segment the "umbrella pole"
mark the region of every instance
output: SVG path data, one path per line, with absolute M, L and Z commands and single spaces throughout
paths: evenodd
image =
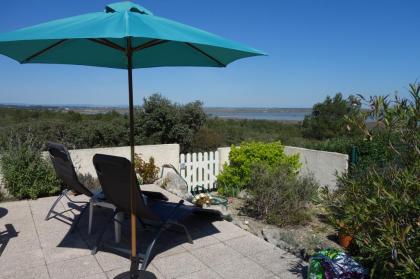
M 128 65 L 128 78 L 129 100 L 129 125 L 130 133 L 129 137 L 130 141 L 130 150 L 132 171 L 130 177 L 130 192 L 131 228 L 131 257 L 130 278 L 138 278 L 139 259 L 137 255 L 136 222 L 137 222 L 135 213 L 134 202 L 134 194 L 136 185 L 134 167 L 134 157 L 135 153 L 134 144 L 134 116 L 133 93 L 132 68 L 132 54 L 131 37 L 128 37 L 127 40 L 127 52 L 126 50 Z

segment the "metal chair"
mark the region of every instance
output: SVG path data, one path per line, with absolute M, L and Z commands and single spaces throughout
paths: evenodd
M 188 242 L 192 243 L 192 239 L 186 227 L 176 221 L 191 212 L 189 207 L 182 206 L 184 201 L 182 200 L 178 203 L 172 203 L 164 201 L 148 202 L 142 194 L 140 187 L 136 187 L 134 194 L 134 198 L 133 205 L 135 214 L 142 225 L 147 226 L 155 227 L 155 235 L 152 241 L 148 246 L 145 254 L 138 253 L 137 257 L 142 263 L 141 270 L 145 270 L 151 258 L 152 252 L 155 245 L 162 232 L 174 226 L 180 228 L 186 235 Z M 100 154 L 96 154 L 93 159 L 93 162 L 106 199 L 114 204 L 116 207 L 114 214 L 109 221 L 115 220 L 115 216 L 121 212 L 126 214 L 130 214 L 130 175 L 134 175 L 132 172 L 131 162 L 125 158 Z M 95 254 L 100 247 L 103 235 L 106 231 L 107 225 L 105 225 L 96 242 L 91 254 Z M 109 247 L 123 253 L 130 254 L 128 250 L 115 247 Z
M 61 185 L 62 189 L 61 193 L 55 201 L 46 215 L 45 220 L 48 220 L 57 216 L 61 216 L 64 217 L 63 214 L 71 209 L 60 212 L 56 212 L 54 209 L 61 199 L 65 197 L 72 203 L 85 205 L 79 215 L 74 221 L 72 225 L 71 232 L 75 229 L 82 216 L 88 208 L 90 209 L 89 216 L 89 220 L 88 233 L 90 234 L 92 230 L 93 216 L 93 207 L 98 206 L 114 209 L 115 207 L 110 203 L 105 201 L 102 192 L 94 193 L 84 186 L 79 180 L 75 171 L 74 166 L 67 148 L 63 145 L 58 143 L 48 142 L 47 147 L 53 165 L 57 176 L 58 176 L 61 181 Z M 83 194 L 89 197 L 89 202 L 81 201 L 75 201 L 68 196 L 68 191 L 73 191 L 78 194 Z

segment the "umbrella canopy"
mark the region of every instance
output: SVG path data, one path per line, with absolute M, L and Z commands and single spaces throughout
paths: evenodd
M 107 5 L 103 12 L 90 13 L 52 21 L 0 35 L 0 53 L 5 55 L 22 63 L 40 63 L 83 65 L 128 69 L 128 64 L 126 52 L 128 46 L 126 38 L 131 37 L 132 57 L 132 68 L 143 68 L 165 66 L 192 66 L 223 67 L 238 59 L 252 56 L 263 55 L 260 51 L 193 27 L 153 15 L 150 11 L 132 2 L 121 2 Z
M 132 69 L 165 66 L 192 66 L 223 67 L 236 60 L 247 57 L 265 55 L 256 49 L 231 41 L 205 31 L 153 15 L 150 11 L 132 2 L 121 2 L 107 5 L 103 12 L 91 13 L 53 21 L 22 29 L 0 35 L 0 53 L 23 63 L 69 64 L 128 69 L 129 111 L 131 162 L 134 162 L 134 121 Z M 131 259 L 130 278 L 137 278 L 138 265 L 140 260 L 136 250 L 136 218 L 133 206 L 133 194 L 136 186 L 134 174 L 131 178 Z M 146 268 L 144 263 L 142 269 Z

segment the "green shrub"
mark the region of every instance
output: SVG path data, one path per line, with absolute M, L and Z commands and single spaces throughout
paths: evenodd
M 53 168 L 49 162 L 42 158 L 40 151 L 27 146 L 21 146 L 17 148 L 11 148 L 3 152 L 0 159 L 1 170 L 6 188 L 11 195 L 16 198 L 21 199 L 29 198 L 33 199 L 41 197 L 53 195 L 57 193 L 60 185 Z
M 146 162 L 137 154 L 135 154 L 135 170 L 137 174 L 141 177 L 141 184 L 151 184 L 155 182 L 158 178 L 159 169 L 160 168 L 155 165 L 154 157 L 150 157 L 148 162 Z
M 367 136 L 360 144 L 361 161 L 352 166 L 352 172 L 339 178 L 340 184 L 338 190 L 334 193 L 325 193 L 324 199 L 330 221 L 337 229 L 353 236 L 354 240 L 349 251 L 355 257 L 369 269 L 371 278 L 419 278 L 420 270 L 420 152 L 420 125 L 420 84 L 411 84 L 410 89 L 411 99 L 401 99 L 397 97 L 391 102 L 387 96 L 371 97 L 367 104 L 372 109 L 364 116 L 377 120 L 377 127 L 367 129 L 365 120 L 360 122 L 354 122 L 363 132 Z
M 353 247 L 350 252 L 355 256 L 367 267 L 371 268 L 371 276 L 377 278 L 408 278 L 420 272 L 418 267 L 420 263 L 420 230 L 419 226 L 420 198 L 420 170 L 404 170 L 394 167 L 389 167 L 380 171 L 373 168 L 358 175 L 347 176 L 341 177 L 341 185 L 337 193 L 327 194 L 329 217 L 330 221 L 340 230 L 354 237 Z
M 214 118 L 208 118 L 204 126 L 212 132 L 209 136 L 217 141 L 221 140 L 219 146 L 230 146 L 233 144 L 237 145 L 244 141 L 253 141 L 266 142 L 281 141 L 283 144 L 297 146 L 303 146 L 303 144 L 315 140 L 303 138 L 301 123 L 286 123 L 278 121 L 264 120 L 240 119 L 227 119 L 212 117 Z M 200 142 L 196 142 L 199 144 L 193 146 L 193 152 L 202 151 Z
M 193 136 L 204 124 L 206 120 L 206 115 L 203 110 L 202 103 L 198 101 L 189 103 L 182 105 L 172 102 L 168 99 L 158 94 L 153 95 L 144 99 L 144 103 L 141 108 L 136 110 L 135 122 L 136 128 L 136 142 L 145 142 L 151 144 L 177 143 L 181 145 L 181 151 L 184 152 L 190 148 L 193 140 Z
M 273 168 L 279 165 L 283 166 L 289 174 L 294 175 L 300 167 L 299 159 L 298 155 L 287 156 L 284 152 L 284 146 L 279 142 L 266 143 L 256 142 L 244 142 L 239 146 L 232 145 L 229 156 L 230 165 L 225 164 L 223 170 L 217 178 L 218 190 L 221 194 L 228 195 L 233 195 L 237 194 L 237 190 L 243 189 L 249 185 L 251 178 L 251 172 L 253 164 L 258 163 L 264 163 L 269 168 Z
M 247 200 L 248 206 L 256 215 L 271 224 L 275 224 L 280 226 L 291 225 L 296 225 L 303 224 L 312 218 L 312 213 L 310 206 L 311 202 L 317 195 L 318 185 L 312 176 L 299 177 L 294 175 L 290 175 L 287 166 L 277 165 L 272 168 L 262 163 L 252 165 L 251 178 L 248 188 L 250 194 Z
M 190 152 L 206 152 L 211 150 L 215 150 L 220 147 L 223 146 L 223 136 L 214 130 L 206 127 L 203 127 L 194 134 L 194 136 Z

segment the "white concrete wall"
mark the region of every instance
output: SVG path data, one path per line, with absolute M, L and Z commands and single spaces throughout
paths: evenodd
M 315 150 L 302 148 L 297 147 L 285 146 L 285 153 L 288 155 L 299 154 L 299 159 L 302 164 L 300 172 L 302 174 L 308 174 L 312 173 L 321 186 L 327 186 L 331 190 L 335 190 L 337 187 L 337 174 L 347 173 L 348 169 L 348 164 L 349 156 L 345 154 Z
M 322 186 L 328 186 L 331 190 L 336 189 L 337 179 L 335 174 L 341 174 L 347 172 L 348 166 L 348 155 L 338 153 L 321 151 L 295 147 L 285 146 L 285 153 L 289 155 L 294 154 L 299 154 L 300 162 L 302 163 L 301 174 L 313 173 L 314 176 Z M 70 150 L 71 157 L 77 171 L 84 174 L 89 173 L 94 177 L 97 177 L 92 161 L 93 156 L 98 153 L 125 157 L 130 158 L 130 148 L 128 147 L 120 147 L 100 148 L 86 149 Z M 180 148 L 178 144 L 164 144 L 160 145 L 153 145 L 135 146 L 136 153 L 140 153 L 142 157 L 146 160 L 153 156 L 156 164 L 160 169 L 163 164 L 173 164 L 179 171 L 179 162 Z M 216 149 L 219 153 L 219 169 L 222 170 L 224 163 L 229 163 L 229 159 L 230 147 L 223 147 Z M 2 187 L 2 177 L 0 173 L 0 190 Z M 43 154 L 47 157 L 47 153 Z
M 312 173 L 321 186 L 326 186 L 331 190 L 335 190 L 337 187 L 337 179 L 336 174 L 346 173 L 348 169 L 348 155 L 339 153 L 322 151 L 308 149 L 288 146 L 285 146 L 285 153 L 288 155 L 299 154 L 299 159 L 302 164 L 300 174 L 307 174 Z M 220 161 L 220 166 L 223 166 L 225 162 L 229 163 L 229 157 L 230 147 L 218 148 Z
M 93 177 L 97 177 L 95 169 L 92 161 L 94 154 L 104 154 L 124 157 L 128 159 L 130 158 L 130 146 L 124 147 L 95 148 L 89 149 L 78 149 L 69 151 L 77 172 L 85 174 L 90 173 Z M 178 144 L 162 144 L 160 145 L 149 145 L 135 146 L 135 152 L 140 155 L 146 162 L 150 157 L 154 157 L 156 166 L 160 168 L 164 164 L 172 164 L 179 170 L 179 158 L 180 148 Z M 44 153 L 46 157 L 49 154 Z

